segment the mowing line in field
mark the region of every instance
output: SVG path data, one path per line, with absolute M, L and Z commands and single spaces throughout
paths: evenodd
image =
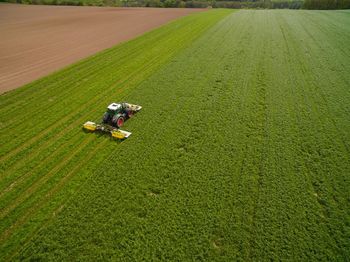
M 41 186 L 45 184 L 47 180 L 59 170 L 63 167 L 76 156 L 79 152 L 83 150 L 86 145 L 88 145 L 88 143 L 94 139 L 91 135 L 90 137 L 83 142 L 80 147 L 75 148 L 72 152 L 57 165 L 47 173 L 34 182 L 30 187 L 21 194 L 18 196 L 13 198 L 13 201 L 8 204 L 5 209 L 2 209 L 0 215 L 0 219 L 2 219 L 10 212 L 20 204 L 26 199 Z
M 336 39 L 327 40 L 326 32 L 331 28 L 323 17 L 323 12 L 294 12 L 286 10 L 243 10 L 223 20 L 138 87 L 130 91 L 125 98 L 138 101 L 145 107 L 141 117 L 128 124 L 131 129 L 143 131 L 133 134 L 133 138 L 123 143 L 103 162 L 89 181 L 59 215 L 29 243 L 17 258 L 58 258 L 62 260 L 84 259 L 83 254 L 91 259 L 107 259 L 120 260 L 127 256 L 132 260 L 223 260 L 227 261 L 244 260 L 343 260 L 348 256 L 349 234 L 346 230 L 350 207 L 347 198 L 349 157 L 342 141 L 348 132 L 345 102 L 350 99 L 344 87 L 350 78 L 341 71 L 333 71 L 332 67 L 343 68 L 335 62 L 342 52 L 325 49 Z M 322 30 L 312 21 L 317 21 L 326 30 Z M 335 119 L 339 130 L 330 120 Z M 338 45 L 334 48 L 349 49 Z M 50 251 L 45 249 L 50 242 Z
M 58 127 L 56 125 L 65 121 L 71 115 L 67 115 L 62 119 L 54 124 L 53 127 L 51 124 L 50 128 L 45 130 L 44 133 L 45 134 L 51 130 Z M 85 103 L 83 111 L 84 110 L 86 112 L 89 105 L 86 105 Z M 23 147 L 19 147 L 14 151 L 11 152 L 17 153 L 17 150 L 21 150 L 19 149 Z M 153 57 L 153 59 L 151 60 L 157 61 L 157 57 Z M 106 94 L 110 92 L 109 90 L 105 90 L 103 91 L 107 93 Z M 6 157 L 8 157 L 12 154 L 7 154 Z M 97 98 L 96 96 L 95 100 L 99 100 L 98 96 Z M 137 72 L 134 72 L 135 75 L 137 75 Z M 126 82 L 128 80 L 124 80 L 126 84 Z M 77 112 L 74 112 L 75 115 Z M 90 101 L 91 103 L 94 101 Z M 145 70 L 141 70 L 144 71 L 145 73 Z M 137 69 L 140 70 L 142 69 Z M 91 109 L 91 104 L 90 107 Z M 73 112 L 72 113 L 70 114 L 73 114 Z M 169 41 L 168 39 L 167 41 Z M 129 82 L 128 84 L 130 84 Z M 2 158 L 1 160 L 3 160 Z
M 6 252 L 2 252 L 4 256 L 11 253 L 11 250 L 15 250 L 16 246 L 20 243 L 18 237 L 16 240 L 16 232 L 21 232 L 22 236 L 26 236 L 25 230 L 21 230 L 24 222 L 29 227 L 28 232 L 32 232 L 41 226 L 38 222 L 33 223 L 32 218 L 36 216 L 33 211 L 38 209 L 38 212 L 42 213 L 39 208 L 46 202 L 49 192 L 54 192 L 55 194 L 60 191 L 57 186 L 52 186 L 56 180 L 61 186 L 63 181 L 68 182 L 73 176 L 74 172 L 69 172 L 67 177 L 65 165 L 69 161 L 70 163 L 79 159 L 80 164 L 90 160 L 91 154 L 85 155 L 79 146 L 75 150 L 77 153 L 69 157 L 69 160 L 63 162 L 59 161 L 56 166 L 53 161 L 57 158 L 55 156 L 62 155 L 68 148 L 67 146 L 61 147 L 59 141 L 64 141 L 68 138 L 67 143 L 73 145 L 71 141 L 77 141 L 74 139 L 82 138 L 89 135 L 81 133 L 71 136 L 67 135 L 74 126 L 80 130 L 81 122 L 84 119 L 83 123 L 89 115 L 95 117 L 100 114 L 103 109 L 98 109 L 99 106 L 106 106 L 106 103 L 98 100 L 99 97 L 103 98 L 113 87 L 113 85 L 106 90 L 103 90 L 106 94 L 101 93 L 97 96 L 93 95 L 92 98 L 96 100 L 96 103 L 90 102 L 94 107 L 86 113 L 87 105 L 84 108 L 80 107 L 80 111 L 75 114 L 80 117 L 65 116 L 48 129 L 39 132 L 30 140 L 21 145 L 15 149 L 13 155 L 5 154 L 2 157 L 2 164 L 4 168 L 3 179 L 9 175 L 9 178 L 14 179 L 14 172 L 21 171 L 24 176 L 30 178 L 30 180 L 24 179 L 25 184 L 19 183 L 17 186 L 29 185 L 28 189 L 23 192 L 15 192 L 18 194 L 13 203 L 6 207 L 0 215 L 6 216 L 1 225 L 6 227 L 2 233 L 2 245 Z M 152 73 L 164 63 L 173 57 L 173 55 L 192 41 L 212 24 L 229 13 L 225 11 L 212 13 L 214 15 L 207 21 L 208 16 L 204 17 L 201 22 L 197 23 L 201 18 L 194 18 L 185 22 L 195 22 L 195 26 L 190 27 L 182 26 L 187 30 L 179 31 L 177 36 L 172 32 L 177 29 L 174 25 L 167 34 L 172 34 L 171 38 L 164 38 L 164 42 L 156 43 L 161 46 L 165 53 L 160 52 L 161 49 L 155 50 L 157 55 L 150 59 L 135 61 L 131 61 L 130 68 L 134 67 L 138 70 L 143 72 L 134 71 L 130 74 L 124 74 L 129 76 L 123 79 L 123 86 L 127 84 L 128 88 L 121 91 L 126 94 L 116 93 L 112 96 L 120 99 L 123 97 Z M 50 165 L 48 173 L 45 173 L 45 169 L 34 167 L 37 174 L 34 180 L 28 175 L 34 170 L 29 170 L 25 165 L 35 159 L 41 160 L 45 163 L 51 162 L 55 165 Z M 59 150 L 55 151 L 54 154 L 46 155 L 42 158 L 40 151 L 47 149 L 57 144 Z M 98 142 L 93 134 L 86 142 L 86 147 L 89 148 L 94 145 L 94 141 Z M 69 129 L 62 130 L 61 132 L 55 133 L 55 129 L 63 125 L 64 119 L 70 122 L 64 126 Z M 18 157 L 29 152 L 31 153 L 28 158 L 22 160 Z M 29 133 L 39 129 L 28 129 L 25 134 L 31 135 Z M 176 41 L 176 44 L 172 43 L 174 39 L 182 39 L 187 41 Z M 108 75 L 110 70 L 105 70 L 100 70 Z M 52 111 L 45 111 L 45 115 L 50 115 Z M 90 95 L 88 93 L 84 93 L 85 99 Z M 77 171 L 81 168 L 73 167 L 73 170 Z M 63 193 L 60 201 L 65 201 Z M 65 72 L 70 70 L 75 71 L 69 67 Z M 101 144 L 106 145 L 108 140 Z M 46 140 L 40 142 L 45 136 Z M 17 158 L 21 161 L 13 161 Z M 107 97 L 103 100 L 111 99 Z M 108 147 L 110 151 L 113 147 Z M 88 165 L 93 167 L 93 163 Z M 52 75 L 53 80 L 56 76 Z M 14 92 L 22 93 L 16 90 Z M 42 216 L 40 219 L 44 221 Z M 203 25 L 198 24 L 203 22 Z M 42 95 L 43 99 L 46 96 Z M 76 93 L 80 92 L 75 90 Z M 15 225 L 16 227 L 10 225 Z
M 49 127 L 49 130 L 45 130 L 44 133 L 47 133 L 48 131 L 51 130 L 52 128 L 56 127 L 57 124 L 59 123 L 64 123 L 62 121 L 64 121 L 64 119 L 66 119 L 66 118 L 61 119 L 57 124 L 55 123 L 54 126 L 51 126 Z M 24 146 L 19 147 L 17 150 L 14 151 L 14 152 L 17 152 L 17 150 L 18 150 Z M 189 39 L 191 38 L 190 35 L 187 38 L 188 41 L 190 41 L 188 40 Z M 104 92 L 108 93 L 108 90 L 106 91 L 106 90 L 103 90 Z M 167 41 L 169 42 L 171 39 L 170 40 L 168 39 L 165 41 L 166 43 Z M 27 143 L 24 144 L 27 145 L 30 141 L 27 141 Z M 74 112 L 76 114 L 76 111 L 73 110 L 72 112 Z M 7 157 L 12 154 L 7 154 Z M 3 159 L 3 158 L 1 159 L 3 161 L 7 159 Z M 183 46 L 185 43 L 180 44 Z M 204 30 L 205 28 L 200 30 Z M 11 152 L 13 155 L 14 153 L 12 153 L 13 151 Z M 87 105 L 84 105 L 86 107 Z M 190 31 L 191 34 L 193 35 Z M 32 138 L 33 140 L 34 138 Z M 180 43 L 181 43 L 181 40 Z M 193 37 L 193 36 L 192 36 Z M 166 45 L 165 45 L 166 46 Z M 158 50 L 159 51 L 159 50 Z M 159 52 L 158 53 L 159 53 Z M 160 54 L 159 55 L 160 55 Z M 153 58 L 154 59 L 154 58 Z M 163 59 L 164 59 L 164 58 Z M 100 95 L 101 95 L 101 94 Z M 103 94 L 102 95 L 103 95 Z M 85 110 L 86 110 L 86 109 Z M 72 113 L 73 114 L 73 113 Z M 14 140 L 15 141 L 15 140 Z
M 35 170 L 31 169 L 29 170 L 31 171 L 26 174 L 28 175 L 32 175 L 30 177 L 32 181 L 33 178 L 33 171 Z M 78 132 L 78 136 L 80 137 L 80 140 L 82 136 L 80 132 L 80 135 Z M 3 202 L 5 201 L 2 201 L 4 206 L 5 205 L 7 204 Z M 52 155 L 50 156 L 54 157 L 56 156 Z M 22 189 L 25 189 L 27 188 L 23 188 L 23 187 L 22 185 Z M 59 152 L 57 150 L 54 152 Z M 51 159 L 51 158 L 52 157 L 48 158 Z M 47 165 L 44 166 L 47 167 Z M 82 121 L 81 118 L 80 120 Z M 43 150 L 45 150 L 44 148 Z
M 48 226 L 52 221 L 63 209 L 66 203 L 71 199 L 81 190 L 78 190 L 85 185 L 89 178 L 86 179 L 79 187 L 69 198 L 65 199 L 63 203 L 57 208 L 53 211 L 51 215 L 42 225 L 35 229 L 35 231 L 25 239 L 20 250 L 16 250 L 6 258 L 10 260 L 17 254 L 24 250 L 27 243 L 34 238 L 36 234 Z M 84 160 L 86 161 L 81 162 L 77 165 L 68 173 L 66 177 L 59 182 L 60 186 L 51 191 L 46 195 L 52 196 L 61 189 L 76 172 L 84 166 L 87 162 L 91 160 L 94 155 L 105 146 L 108 142 L 104 141 L 96 146 L 95 149 L 89 152 L 89 156 Z M 32 211 L 34 212 L 44 205 L 46 201 L 42 200 L 40 204 L 36 204 L 36 208 Z M 22 223 L 18 224 L 17 228 L 22 225 L 29 220 L 22 219 Z M 23 216 L 29 218 L 29 214 L 34 215 L 28 212 L 27 215 Z M 8 236 L 12 233 L 8 232 Z
M 74 116 L 71 114 L 58 121 L 50 128 L 46 130 L 38 136 L 34 137 L 34 142 L 39 140 L 39 139 L 43 140 L 42 137 L 47 134 L 51 131 L 53 131 L 53 137 L 48 137 L 43 141 L 47 141 L 43 144 L 40 144 L 40 146 L 44 145 L 44 146 L 55 141 L 56 140 L 64 134 L 71 132 L 72 129 L 82 125 L 86 120 L 89 117 L 88 114 L 82 116 L 71 123 L 67 127 L 67 123 L 63 128 L 61 125 L 61 131 L 59 132 L 56 131 L 60 126 L 56 126 L 54 125 L 62 124 L 66 121 L 71 120 L 68 118 Z M 135 81 L 137 85 L 137 80 L 136 76 L 140 77 L 140 74 L 136 74 L 132 75 L 122 82 L 119 83 L 119 87 L 118 91 L 113 93 L 114 96 L 118 96 L 127 90 L 126 84 L 127 82 L 130 88 Z M 90 116 L 92 114 L 96 115 L 96 111 L 100 113 L 101 109 L 96 106 L 97 102 L 101 100 L 100 96 L 95 98 L 95 99 L 90 101 L 88 105 L 87 105 L 78 112 L 78 116 L 82 112 L 86 112 L 88 107 L 92 109 L 88 111 Z M 11 157 L 11 155 L 15 155 L 22 147 L 21 147 L 13 151 L 10 151 L 15 153 L 6 155 L 7 158 Z M 104 94 L 105 98 L 110 91 L 111 90 L 107 90 L 106 94 Z M 34 150 L 32 143 L 29 149 Z M 10 171 L 7 165 L 5 172 Z M 143 68 L 141 68 L 143 72 L 148 71 Z M 22 152 L 22 154 L 28 154 L 28 152 Z M 45 146 L 44 148 L 40 148 L 45 151 Z M 25 160 L 29 160 L 26 157 Z M 18 162 L 14 163 L 17 164 Z M 156 60 L 151 61 L 157 61 Z M 149 63 L 148 66 L 149 68 Z
M 59 181 L 59 183 L 52 187 L 39 202 L 36 203 L 24 214 L 10 227 L 1 235 L 0 240 L 2 243 L 9 237 L 10 237 L 14 230 L 19 227 L 23 224 L 43 205 L 48 203 L 48 199 L 51 197 L 65 185 L 72 176 L 76 174 L 77 171 L 93 157 L 95 153 L 102 149 L 109 141 L 104 141 L 97 145 L 96 145 L 94 149 L 89 152 L 86 159 L 82 161 L 77 165 L 69 172 L 67 174 L 64 178 Z M 84 150 L 84 146 L 83 148 L 79 148 L 79 150 Z M 55 214 L 56 215 L 58 214 L 56 209 Z M 49 220 L 42 226 L 45 226 Z M 62 210 L 62 206 L 58 209 Z M 70 199 L 66 199 L 65 203 L 66 202 Z M 30 239 L 34 236 L 29 236 Z M 36 230 L 38 231 L 41 229 L 39 228 Z
M 198 35 L 203 30 L 205 30 L 208 25 L 204 25 L 204 27 L 201 27 L 201 24 L 197 23 L 193 23 L 193 27 L 189 28 L 188 27 L 182 26 L 182 30 L 185 34 L 181 35 L 179 41 L 176 41 L 175 43 L 177 47 L 175 50 L 179 48 L 181 48 L 187 44 L 190 43 L 191 39 L 196 37 L 196 34 L 192 34 L 194 30 Z M 167 43 L 169 43 L 172 45 L 171 41 L 177 38 L 179 38 L 177 34 L 172 34 L 172 35 L 169 39 L 163 37 L 163 41 L 158 41 L 156 46 L 151 47 L 148 51 L 152 51 L 153 52 L 148 52 L 144 55 L 141 57 L 135 56 L 136 61 L 142 61 L 139 59 L 145 58 L 146 63 L 148 59 L 147 57 L 154 59 L 154 56 L 152 56 L 152 53 L 156 52 L 157 55 L 160 56 L 165 54 L 165 51 L 169 51 L 169 49 L 161 49 L 157 48 L 157 46 L 168 46 Z M 176 29 L 174 28 L 178 29 L 180 28 L 176 28 L 176 24 L 171 23 L 168 27 L 165 27 L 164 31 L 170 30 L 169 31 Z M 137 64 L 133 65 L 135 61 L 131 59 L 133 57 L 131 57 L 130 64 L 131 68 L 135 66 Z M 160 59 L 162 60 L 157 62 L 160 63 L 164 60 L 166 60 L 168 55 L 167 55 Z M 99 70 L 108 70 L 108 67 L 104 69 L 103 64 Z M 48 109 L 52 110 L 56 110 L 55 109 L 54 107 L 49 107 L 45 109 L 48 110 Z M 187 22 L 189 22 L 196 19 L 195 17 L 193 18 L 186 19 L 190 21 Z M 149 41 L 145 43 L 152 45 L 153 41 Z M 70 68 L 72 70 L 66 70 L 69 72 L 73 70 L 74 66 Z M 21 129 L 27 132 L 28 128 L 28 124 L 26 129 Z M 98 88 L 102 90 L 105 91 L 102 86 Z M 113 77 L 113 74 L 107 76 L 110 78 Z M 18 143 L 18 138 L 17 140 L 13 140 L 13 141 Z M 79 92 L 74 92 L 74 93 L 79 95 Z M 28 106 L 30 101 L 26 101 Z M 91 86 L 86 83 L 83 84 L 89 86 Z M 122 71 L 124 67 L 125 69 L 125 64 L 122 68 Z M 107 59 L 102 59 L 103 62 Z M 15 111 L 12 108 L 11 112 Z M 75 112 L 74 109 L 70 112 Z M 163 50 L 163 54 L 161 51 L 159 50 Z M 93 64 L 93 61 L 89 63 Z M 96 73 L 98 77 L 98 72 L 96 72 Z M 105 80 L 106 76 L 103 80 L 104 82 Z M 87 88 L 83 88 L 84 91 Z M 18 137 L 22 138 L 22 135 Z M 33 127 L 37 126 L 38 125 L 34 125 Z M 159 32 L 157 31 L 157 29 L 155 33 Z M 189 34 L 186 36 L 187 32 Z M 101 74 L 99 77 L 101 78 Z M 48 89 L 46 90 L 50 90 L 52 89 Z M 55 111 L 51 111 L 52 113 Z M 136 43 L 138 43 L 137 40 Z M 133 42 L 130 43 L 133 44 Z M 128 74 L 123 74 L 126 75 Z M 46 93 L 48 92 L 43 92 Z M 46 101 L 48 100 L 47 98 Z M 40 117 L 39 120 L 40 122 Z M 147 37 L 146 40 L 147 41 Z

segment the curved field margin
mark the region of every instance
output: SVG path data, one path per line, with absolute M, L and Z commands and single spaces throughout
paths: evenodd
M 90 119 L 98 121 L 109 102 L 124 100 L 127 94 L 175 56 L 181 50 L 191 45 L 192 42 L 231 11 L 221 10 L 193 14 L 175 21 L 135 39 L 104 51 L 56 73 L 0 96 L 1 149 L 0 158 L 0 259 L 8 259 L 18 252 L 20 247 L 34 236 L 38 230 L 55 217 L 76 191 L 108 155 L 119 146 L 118 142 L 111 140 L 107 137 L 81 132 L 82 123 Z M 24 113 L 18 118 L 18 110 Z
M 205 10 L 203 9 L 126 8 L 77 7 L 65 6 L 40 6 L 5 4 L 0 4 L 0 93 L 16 88 L 28 83 L 100 51 L 113 46 L 121 42 L 129 40 L 159 26 L 177 18 L 196 12 Z

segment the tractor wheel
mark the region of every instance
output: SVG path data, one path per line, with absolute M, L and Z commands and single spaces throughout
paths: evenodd
M 123 117 L 119 117 L 117 120 L 117 126 L 119 127 L 123 126 L 124 122 L 124 118 Z
M 112 120 L 113 125 L 119 128 L 119 127 L 123 126 L 124 122 L 124 117 L 122 116 L 114 116 Z
M 102 122 L 105 124 L 109 122 L 110 115 L 109 117 L 109 115 L 106 111 L 103 116 Z

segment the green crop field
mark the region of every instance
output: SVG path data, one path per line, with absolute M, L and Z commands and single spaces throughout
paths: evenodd
M 117 46 L 28 85 L 0 96 L 0 260 L 46 260 L 185 261 L 202 260 L 237 261 L 291 260 L 302 261 L 347 261 L 350 257 L 350 11 L 243 10 L 236 12 L 225 10 L 212 10 L 182 18 L 131 41 Z M 142 111 L 127 122 L 124 129 L 133 132 L 132 136 L 123 142 L 117 142 L 104 135 L 84 133 L 81 127 L 86 120 L 99 121 L 107 105 L 114 101 L 126 101 L 144 106 Z

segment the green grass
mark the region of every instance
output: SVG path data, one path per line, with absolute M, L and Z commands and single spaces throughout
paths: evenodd
M 0 157 L 0 260 L 18 252 L 18 248 L 35 235 L 36 231 L 52 218 L 62 206 L 101 163 L 119 145 L 104 137 L 86 135 L 81 129 L 83 123 L 90 119 L 99 120 L 107 105 L 112 101 L 124 100 L 126 95 L 182 49 L 188 46 L 195 39 L 224 16 L 228 15 L 232 11 L 220 10 L 212 12 L 194 14 L 171 23 L 136 39 L 105 51 L 54 74 L 1 96 L 0 101 L 1 146 Z
M 0 250 L 2 257 L 59 260 L 168 260 L 172 261 L 205 260 L 245 261 L 258 260 L 346 260 L 350 255 L 350 121 L 349 117 L 350 91 L 350 22 L 349 11 L 281 11 L 242 11 L 234 13 L 220 21 L 229 12 L 213 11 L 188 17 L 131 42 L 105 52 L 56 74 L 1 97 L 1 162 L 3 171 L 0 175 Z M 133 132 L 132 137 L 121 143 L 113 142 L 108 137 L 82 133 L 81 124 L 86 120 L 99 118 L 107 104 L 115 100 L 124 100 L 143 105 L 143 110 L 127 123 L 125 129 Z M 14 118 L 21 108 L 34 119 Z

